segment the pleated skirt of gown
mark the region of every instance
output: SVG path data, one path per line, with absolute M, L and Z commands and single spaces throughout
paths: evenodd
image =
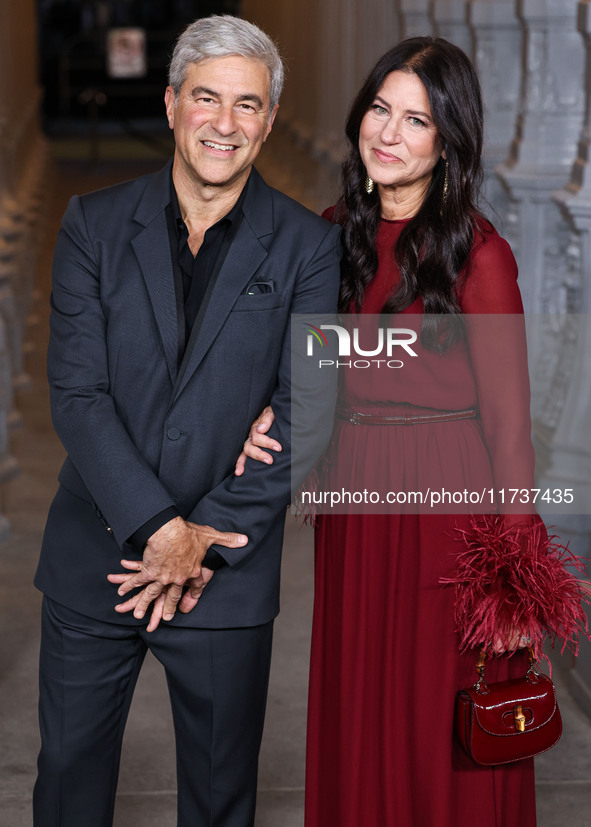
M 315 597 L 310 679 L 306 784 L 306 827 L 536 827 L 533 759 L 492 768 L 477 766 L 461 750 L 453 738 L 454 699 L 458 690 L 475 682 L 476 653 L 459 654 L 453 614 L 454 590 L 439 580 L 454 574 L 459 544 L 453 529 L 466 523 L 469 517 L 461 514 L 406 514 L 348 514 L 320 516 L 316 530 Z M 363 468 L 375 468 L 392 456 L 399 459 L 391 478 L 400 485 L 420 487 L 421 480 L 400 469 L 412 465 L 414 475 L 421 452 L 435 477 L 453 462 L 467 486 L 492 483 L 492 478 L 482 479 L 484 443 L 475 420 L 406 427 L 340 425 L 334 437 L 339 456 L 354 457 L 355 465 L 332 482 L 360 487 L 369 483 Z M 527 668 L 525 654 L 493 658 L 487 667 L 487 680 L 494 681 L 523 675 Z

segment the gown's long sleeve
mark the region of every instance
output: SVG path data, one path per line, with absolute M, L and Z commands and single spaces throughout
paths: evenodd
M 530 501 L 533 497 L 530 492 L 534 485 L 534 453 L 531 440 L 530 393 L 523 308 L 517 281 L 517 267 L 511 250 L 506 241 L 493 232 L 476 242 L 460 296 L 461 307 L 465 316 L 469 353 L 475 378 L 479 409 L 485 441 L 490 456 L 499 511 L 506 514 L 521 514 L 533 511 Z M 512 488 L 524 493 L 510 494 Z
M 469 354 L 472 363 L 484 436 L 491 461 L 499 515 L 474 519 L 470 528 L 459 531 L 466 550 L 458 555 L 458 572 L 452 582 L 456 582 L 456 618 L 463 650 L 496 642 L 503 648 L 515 648 L 523 634 L 540 657 L 545 638 L 562 638 L 563 644 L 577 652 L 579 633 L 588 629 L 581 602 L 584 597 L 579 580 L 566 568 L 567 564 L 582 570 L 580 564 L 567 549 L 550 538 L 534 507 L 534 454 L 531 440 L 530 397 L 523 309 L 517 283 L 517 266 L 508 244 L 493 232 L 475 246 L 460 298 L 466 321 Z

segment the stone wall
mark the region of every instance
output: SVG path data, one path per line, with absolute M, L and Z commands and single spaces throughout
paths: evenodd
M 28 385 L 23 365 L 23 347 L 36 267 L 36 256 L 43 228 L 43 203 L 48 160 L 46 146 L 39 125 L 41 91 L 37 77 L 36 11 L 34 0 L 8 0 L 0 5 L 0 485 L 18 473 L 18 466 L 9 449 L 9 430 L 20 425 L 20 418 L 14 404 L 14 390 Z M 8 523 L 0 512 L 0 539 L 8 533 Z

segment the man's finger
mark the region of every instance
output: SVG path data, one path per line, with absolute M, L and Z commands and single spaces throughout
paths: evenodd
M 122 613 L 128 612 L 135 609 L 140 596 L 138 593 L 131 598 L 126 601 L 115 606 L 115 611 Z
M 150 580 L 139 578 L 136 576 L 131 576 L 121 583 L 117 591 L 119 596 L 123 596 L 127 594 L 134 589 L 145 585 Z
M 221 532 L 209 527 L 207 533 L 210 540 L 209 545 L 215 544 L 219 544 L 229 548 L 233 548 L 245 546 L 248 542 L 248 537 L 245 535 L 232 532 Z
M 154 581 L 153 575 L 152 577 L 145 571 L 131 576 L 119 586 L 118 593 L 121 597 L 134 589 L 142 587 Z
M 203 567 L 201 577 L 197 578 L 193 578 L 186 583 L 187 588 L 181 599 L 178 608 L 183 613 L 188 613 L 194 609 L 206 585 L 213 577 L 215 572 L 213 570 Z
M 156 600 L 152 609 L 150 620 L 147 627 L 147 632 L 152 632 L 158 627 L 163 615 L 164 604 L 166 595 L 163 591 Z
M 114 584 L 122 584 L 127 582 L 134 575 L 129 573 L 123 573 L 120 572 L 107 575 L 107 579 Z M 122 559 L 120 562 L 123 567 L 135 573 L 141 572 L 142 568 L 142 560 L 130 560 Z
M 234 472 L 235 476 L 240 476 L 244 473 L 246 460 L 246 455 L 244 451 L 242 451 L 239 456 L 236 462 Z
M 256 461 L 262 462 L 266 464 L 273 464 L 273 458 L 270 454 L 258 447 L 253 442 L 249 442 L 245 443 L 244 452 L 248 457 Z M 272 443 L 273 445 L 277 445 L 277 443 Z
M 271 437 L 269 437 L 264 434 L 256 433 L 250 442 L 245 443 L 245 451 L 248 456 L 253 456 L 254 452 L 259 448 L 277 452 L 281 452 L 282 448 L 281 444 Z M 253 445 L 251 449 L 249 449 L 249 445 Z
M 122 584 L 126 582 L 134 575 L 127 573 L 115 573 L 107 575 L 107 580 L 113 584 Z
M 165 621 L 169 621 L 173 618 L 182 595 L 182 587 L 171 583 L 165 593 L 162 616 Z
M 165 587 L 163 584 L 156 582 L 151 582 L 139 593 L 137 603 L 135 608 L 133 614 L 136 619 L 142 619 L 144 616 L 150 604 L 157 599 Z
M 187 588 L 179 604 L 179 610 L 184 613 L 188 613 L 194 609 L 202 593 L 205 586 L 205 582 L 202 576 L 198 578 L 193 578 L 186 583 Z M 203 574 L 204 569 L 202 569 Z
M 196 606 L 201 595 L 200 591 L 196 596 L 192 592 L 186 591 L 179 603 L 178 608 L 181 613 L 187 614 L 191 612 Z
M 120 562 L 123 567 L 132 571 L 136 572 L 142 570 L 143 564 L 143 560 L 134 560 L 122 559 Z
M 275 419 L 274 413 L 271 406 L 266 406 L 262 413 L 254 424 L 253 430 L 261 434 L 263 434 L 267 432 L 273 423 Z

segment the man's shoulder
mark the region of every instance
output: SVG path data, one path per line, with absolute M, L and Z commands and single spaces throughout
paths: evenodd
M 279 190 L 271 186 L 267 185 L 271 193 L 275 206 L 278 211 L 282 211 L 294 213 L 302 219 L 321 226 L 326 222 L 316 213 L 293 198 Z
M 112 185 L 94 190 L 79 196 L 79 198 L 85 208 L 98 208 L 102 207 L 106 204 L 132 203 L 138 200 L 144 192 L 155 173 L 149 173 L 144 175 Z
M 169 200 L 169 190 L 166 184 L 168 174 L 169 163 L 164 168 L 144 175 L 74 197 L 80 204 L 87 221 L 110 222 L 119 222 L 124 215 L 133 216 L 144 196 L 148 187 L 153 187 L 155 180 L 160 179 L 160 185 L 157 189 L 161 191 L 160 198 L 163 202 Z
M 295 229 L 296 228 L 324 236 L 330 230 L 331 224 L 315 212 L 289 196 L 265 182 L 257 172 L 258 186 L 264 187 L 272 202 L 274 219 L 276 223 L 287 222 Z

